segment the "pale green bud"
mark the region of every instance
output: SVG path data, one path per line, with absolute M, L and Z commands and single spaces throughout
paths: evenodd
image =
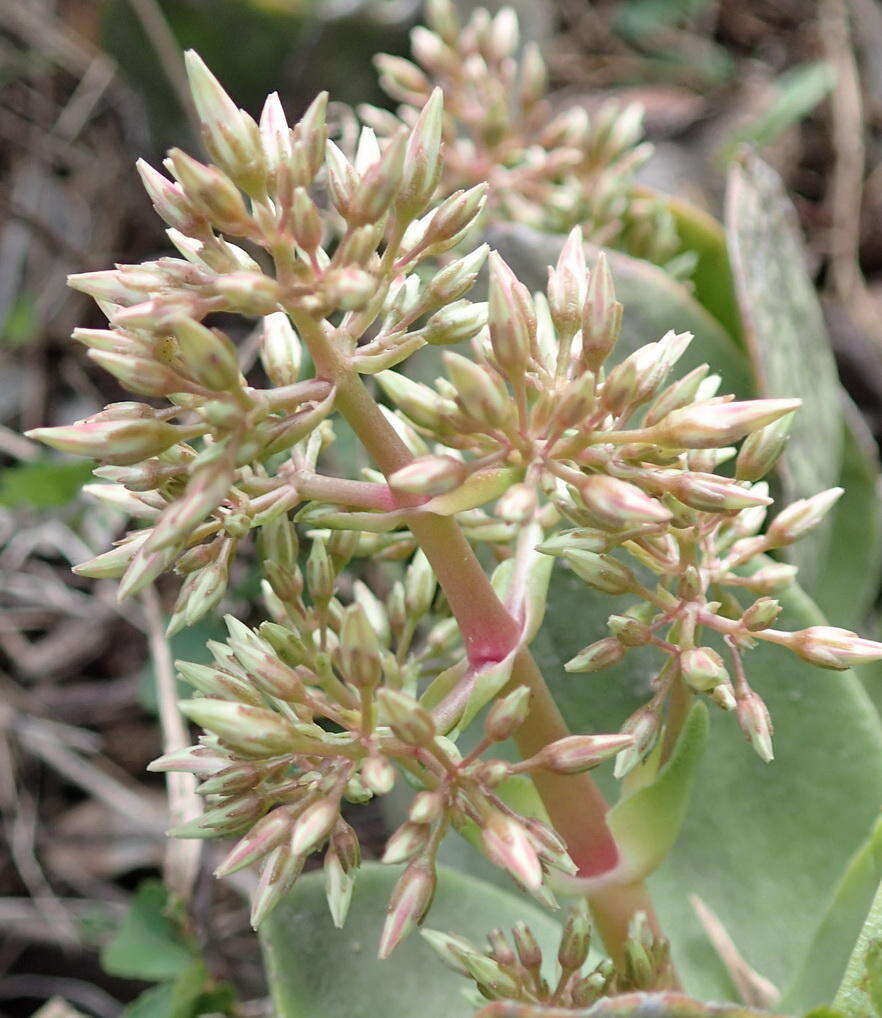
M 798 399 L 760 399 L 725 403 L 711 402 L 697 403 L 673 411 L 651 428 L 654 439 L 662 444 L 683 448 L 712 448 L 728 445 L 798 409 L 803 402 Z
M 745 439 L 738 454 L 735 469 L 735 476 L 740 480 L 759 481 L 773 468 L 786 446 L 794 417 L 791 413 L 754 432 Z
M 424 857 L 420 856 L 411 863 L 396 884 L 393 891 L 380 941 L 379 954 L 380 959 L 386 959 L 402 939 L 410 933 L 426 914 L 433 898 L 436 884 L 436 878 L 432 861 Z
M 831 626 L 814 626 L 791 634 L 789 644 L 798 655 L 810 663 L 829 669 L 841 670 L 882 659 L 882 643 L 862 638 L 853 632 Z
M 593 474 L 585 477 L 579 485 L 579 492 L 586 507 L 602 526 L 620 529 L 642 524 L 659 524 L 668 522 L 672 517 L 670 511 L 635 485 L 604 474 Z
M 488 712 L 484 726 L 486 736 L 496 742 L 500 742 L 509 738 L 524 722 L 529 714 L 531 693 L 527 686 L 519 686 L 509 694 L 495 702 Z
M 609 594 L 623 594 L 631 590 L 635 580 L 630 570 L 620 562 L 608 555 L 599 555 L 591 552 L 571 549 L 564 552 L 563 557 L 577 575 L 590 586 Z
M 738 697 L 736 710 L 739 724 L 746 737 L 762 760 L 767 763 L 771 762 L 774 757 L 772 741 L 773 727 L 767 707 L 761 697 L 752 690 L 748 690 L 745 694 Z
M 686 683 L 693 689 L 699 692 L 707 692 L 719 685 L 728 681 L 728 674 L 720 656 L 716 651 L 709 647 L 699 647 L 686 650 L 680 656 L 680 666 L 682 675 Z
M 524 827 L 513 818 L 494 809 L 484 818 L 481 828 L 482 845 L 489 859 L 495 864 L 508 871 L 521 885 L 530 890 L 538 888 L 542 882 L 542 870 L 538 856 Z
M 470 340 L 484 328 L 487 323 L 487 303 L 474 303 L 464 300 L 450 304 L 430 317 L 419 333 L 430 345 L 450 345 Z
M 820 524 L 845 491 L 841 487 L 835 487 L 819 493 L 807 499 L 800 499 L 783 510 L 770 524 L 767 531 L 767 537 L 772 548 L 794 543 L 815 527 Z
M 571 673 L 590 672 L 595 672 L 618 663 L 625 656 L 626 648 L 619 640 L 613 637 L 607 637 L 589 645 L 564 665 L 566 671 Z
M 388 865 L 397 865 L 408 861 L 424 849 L 428 841 L 430 830 L 426 824 L 409 821 L 399 827 L 388 839 L 381 861 Z
M 179 705 L 183 714 L 196 724 L 216 735 L 234 750 L 250 757 L 262 757 L 293 752 L 296 746 L 296 735 L 291 723 L 273 711 L 240 703 L 205 698 L 196 700 L 184 700 Z
M 383 688 L 377 693 L 377 703 L 380 709 L 382 719 L 391 727 L 396 736 L 404 742 L 416 746 L 426 746 L 431 744 L 435 737 L 435 723 L 430 713 L 426 710 L 412 697 L 400 691 Z
M 581 772 L 592 768 L 633 744 L 634 738 L 629 732 L 596 736 L 576 735 L 563 738 L 546 746 L 529 761 L 532 768 L 538 768 L 561 774 L 572 774 Z
M 433 496 L 443 494 L 456 488 L 462 483 L 466 475 L 466 466 L 462 461 L 446 455 L 431 455 L 418 458 L 395 472 L 389 479 L 389 484 L 394 490 L 416 495 Z

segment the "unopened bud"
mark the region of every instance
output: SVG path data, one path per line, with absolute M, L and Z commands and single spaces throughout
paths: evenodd
M 810 663 L 829 669 L 840 670 L 882 659 L 882 643 L 862 638 L 855 633 L 840 628 L 825 626 L 815 626 L 791 634 L 789 646 L 801 657 Z
M 690 687 L 699 692 L 708 692 L 721 683 L 728 682 L 728 674 L 720 656 L 716 651 L 709 647 L 699 647 L 686 650 L 680 656 L 680 665 L 683 678 Z
M 726 403 L 710 402 L 698 403 L 673 411 L 652 428 L 653 437 L 662 444 L 683 448 L 713 448 L 728 445 L 798 409 L 803 401 L 797 399 L 761 399 Z
M 786 446 L 794 417 L 791 413 L 750 434 L 743 443 L 737 457 L 735 467 L 735 476 L 740 480 L 759 481 L 773 468 Z
M 572 774 L 584 771 L 594 767 L 632 745 L 634 741 L 633 735 L 625 733 L 595 736 L 577 735 L 566 737 L 549 744 L 530 760 L 531 767 L 539 768 L 560 774 Z
M 767 531 L 767 537 L 772 547 L 777 547 L 790 544 L 798 540 L 821 522 L 843 494 L 845 489 L 837 487 L 819 493 L 807 499 L 798 500 L 783 510 L 770 524 Z
M 408 744 L 416 746 L 427 746 L 433 742 L 435 735 L 435 725 L 432 716 L 415 699 L 400 691 L 384 688 L 377 695 L 377 701 L 383 716 L 397 737 Z
M 613 283 L 605 255 L 601 252 L 590 275 L 582 315 L 582 357 L 584 365 L 596 373 L 614 347 L 621 327 L 622 305 L 616 301 Z
M 489 711 L 484 725 L 486 736 L 496 742 L 504 741 L 512 735 L 525 721 L 529 713 L 531 694 L 528 686 L 519 686 L 515 690 L 496 702 Z
M 616 664 L 624 658 L 627 649 L 617 638 L 608 637 L 591 644 L 570 660 L 564 666 L 565 670 L 570 673 L 596 672 Z
M 642 524 L 656 524 L 668 522 L 672 517 L 671 512 L 635 485 L 603 474 L 593 474 L 585 477 L 579 486 L 579 492 L 586 507 L 602 526 L 614 529 L 620 529 Z
M 743 613 L 741 620 L 746 629 L 752 632 L 758 632 L 771 627 L 782 610 L 779 602 L 769 597 L 761 597 Z
M 465 478 L 466 468 L 462 461 L 446 455 L 429 455 L 417 459 L 396 471 L 388 480 L 393 489 L 411 494 L 430 496 L 443 494 L 459 486 Z
M 539 859 L 527 833 L 523 826 L 511 817 L 494 809 L 484 820 L 481 828 L 482 840 L 485 851 L 492 862 L 511 873 L 520 884 L 531 890 L 536 889 L 542 884 L 542 871 Z
M 610 556 L 579 550 L 568 550 L 563 553 L 564 559 L 578 576 L 591 587 L 612 595 L 623 594 L 631 590 L 635 581 L 632 573 L 626 566 Z
M 422 856 L 412 861 L 395 886 L 388 908 L 386 921 L 382 932 L 379 950 L 380 959 L 386 959 L 402 939 L 410 933 L 416 925 L 420 923 L 429 909 L 435 890 L 436 878 L 432 861 Z
M 430 317 L 420 333 L 427 343 L 438 346 L 451 345 L 470 340 L 476 336 L 487 323 L 487 303 L 473 303 L 463 300 L 450 304 Z
M 430 832 L 428 825 L 419 822 L 409 821 L 399 827 L 388 839 L 381 861 L 388 865 L 398 865 L 411 859 L 420 852 L 427 844 Z
M 771 762 L 774 757 L 772 741 L 773 727 L 769 712 L 763 699 L 753 690 L 748 690 L 745 694 L 738 697 L 736 708 L 738 722 L 746 737 L 762 760 L 767 763 Z

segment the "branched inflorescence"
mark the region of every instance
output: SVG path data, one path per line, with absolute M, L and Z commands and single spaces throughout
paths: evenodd
M 140 522 L 111 550 L 77 568 L 83 576 L 121 578 L 121 596 L 134 594 L 171 567 L 184 577 L 169 631 L 192 624 L 220 604 L 238 542 L 259 530 L 267 620 L 255 629 L 228 617 L 228 641 L 210 644 L 213 665 L 179 664 L 181 675 L 197 692 L 181 709 L 206 732 L 196 747 L 158 760 L 153 769 L 195 772 L 208 811 L 175 832 L 190 837 L 238 836 L 219 873 L 261 864 L 253 918 L 258 924 L 296 879 L 310 854 L 323 849 L 331 913 L 342 924 L 359 860 L 358 840 L 342 806 L 389 792 L 400 773 L 416 788 L 406 821 L 389 839 L 384 860 L 407 865 L 394 891 L 380 949 L 385 956 L 427 912 L 434 891 L 436 850 L 449 827 L 468 835 L 524 888 L 548 902 L 554 874 L 574 871 L 567 847 L 549 825 L 508 805 L 501 786 L 513 775 L 575 775 L 618 753 L 618 775 L 647 755 L 665 724 L 665 706 L 676 690 L 706 693 L 737 718 L 762 757 L 771 758 L 771 721 L 742 668 L 742 655 L 758 641 L 781 644 L 822 667 L 839 668 L 882 656 L 882 646 L 827 626 L 790 633 L 772 628 L 780 607 L 770 595 L 791 581 L 793 569 L 757 557 L 794 541 L 821 518 L 839 496 L 836 489 L 785 509 L 760 533 L 769 497 L 761 479 L 781 451 L 796 400 L 737 401 L 716 395 L 718 380 L 703 368 L 667 382 L 690 337 L 671 333 L 610 366 L 621 314 L 603 257 L 587 272 L 580 228 L 573 229 L 543 294 L 531 295 L 496 254 L 489 255 L 489 301 L 471 304 L 465 296 L 488 258 L 487 247 L 443 259 L 472 230 L 486 200 L 484 184 L 436 200 L 442 169 L 442 96 L 435 90 L 414 121 L 381 146 L 365 127 L 352 162 L 327 137 L 323 95 L 290 130 L 277 96 L 269 97 L 258 125 L 234 105 L 196 55 L 187 62 L 211 166 L 173 149 L 166 163 L 172 179 L 141 163 L 143 181 L 181 256 L 72 277 L 73 286 L 96 297 L 110 328 L 76 330 L 90 357 L 146 402 L 116 403 L 83 422 L 33 433 L 58 449 L 101 460 L 94 492 Z M 634 598 L 635 606 L 609 618 L 610 636 L 582 651 L 567 669 L 590 672 L 620 660 L 632 646 L 653 645 L 662 658 L 650 700 L 617 734 L 557 736 L 515 764 L 492 749 L 529 724 L 536 689 L 514 680 L 514 662 L 540 624 L 550 568 L 556 556 L 592 588 Z M 265 389 L 245 380 L 233 341 L 205 321 L 218 311 L 258 318 Z M 359 479 L 333 476 L 322 468 L 339 410 L 380 468 Z M 445 351 L 446 376 L 430 388 L 393 369 L 424 344 L 447 345 L 471 340 L 472 356 Z M 399 580 L 371 588 L 345 571 L 354 559 L 368 556 L 401 563 Z M 494 594 L 451 518 L 502 558 Z M 469 752 L 458 750 L 453 737 L 490 703 L 481 734 Z M 360 378 L 374 374 L 395 409 L 377 405 Z M 732 478 L 714 474 L 743 438 Z M 729 668 L 704 634 L 720 637 L 730 657 Z M 432 539 L 442 525 L 457 554 Z M 504 34 L 505 19 L 486 29 L 489 39 Z M 743 607 L 735 596 L 747 592 L 759 597 Z M 314 372 L 304 378 L 303 343 Z
M 587 240 L 620 248 L 661 263 L 671 260 L 679 247 L 676 226 L 666 206 L 635 188 L 635 171 L 651 156 L 651 146 L 642 139 L 642 106 L 607 101 L 591 114 L 580 104 L 554 112 L 548 100 L 548 73 L 537 44 L 530 42 L 521 47 L 517 14 L 509 7 L 493 15 L 478 7 L 463 26 L 450 0 L 430 0 L 426 6 L 427 27 L 417 26 L 410 35 L 414 62 L 384 53 L 376 58 L 382 87 L 399 105 L 399 117 L 412 124 L 436 86 L 442 87 L 445 97 L 445 157 L 440 184 L 444 194 L 485 181 L 489 182 L 488 209 L 497 217 L 564 234 L 578 224 Z M 387 111 L 364 105 L 358 112 L 380 135 L 392 131 L 397 121 Z
M 464 938 L 428 929 L 422 934 L 448 967 L 474 981 L 477 991 L 476 1002 L 502 1000 L 536 1006 L 533 1013 L 539 1018 L 551 1007 L 558 1014 L 589 1007 L 602 998 L 638 991 L 663 989 L 672 986 L 669 945 L 651 931 L 642 912 L 636 915 L 630 925 L 621 963 L 617 966 L 610 958 L 604 958 L 591 968 L 587 964 L 592 935 L 590 915 L 583 901 L 572 908 L 563 926 L 555 960 L 557 968 L 556 978 L 549 980 L 550 972 L 537 939 L 528 925 L 521 921 L 512 929 L 510 942 L 502 929 L 494 929 L 487 937 L 488 946 L 484 951 Z

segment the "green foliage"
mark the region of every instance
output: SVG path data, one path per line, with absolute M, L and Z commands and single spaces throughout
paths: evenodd
M 697 893 L 716 912 L 750 964 L 778 985 L 787 986 L 797 972 L 819 921 L 818 903 L 828 897 L 875 817 L 882 794 L 882 726 L 858 679 L 851 673 L 826 674 L 764 645 L 749 653 L 746 664 L 775 721 L 776 761 L 766 766 L 751 751 L 730 719 L 714 709 L 709 740 L 714 749 L 698 764 L 693 799 L 679 839 L 665 865 L 649 880 L 664 929 L 671 935 L 675 963 L 689 992 L 706 999 L 731 997 L 732 989 L 688 904 L 688 894 Z M 552 581 L 546 622 L 534 645 L 534 653 L 573 732 L 608 731 L 646 700 L 646 684 L 653 671 L 644 650 L 632 650 L 623 663 L 595 675 L 564 676 L 562 664 L 586 643 L 603 635 L 605 617 L 628 603 L 587 591 L 575 577 L 557 573 Z M 785 610 L 781 624 L 787 628 L 818 624 L 820 615 L 810 600 L 795 587 L 781 597 Z M 607 792 L 615 794 L 610 776 L 602 775 Z M 836 985 L 827 987 L 829 1000 Z
M 91 477 L 92 465 L 87 462 L 69 462 L 45 458 L 0 470 L 0 505 L 10 508 L 27 507 L 40 510 L 62 507 L 72 501 Z
M 235 996 L 228 985 L 216 983 L 209 975 L 194 939 L 183 931 L 181 920 L 162 882 L 150 880 L 141 884 L 130 909 L 115 937 L 107 944 L 102 954 L 102 966 L 111 975 L 160 984 L 143 992 L 124 1012 L 123 1018 L 197 1018 L 202 1015 L 231 1014 Z
M 726 144 L 722 153 L 723 158 L 730 158 L 741 144 L 749 144 L 761 149 L 773 143 L 786 129 L 806 116 L 828 95 L 836 83 L 836 73 L 834 67 L 826 61 L 817 61 L 796 66 L 785 72 L 774 82 L 772 99 L 764 111 L 736 130 Z
M 438 963 L 429 947 L 416 935 L 405 941 L 387 961 L 377 963 L 376 952 L 383 912 L 398 873 L 392 868 L 367 863 L 360 874 L 346 928 L 336 931 L 328 914 L 322 874 L 313 872 L 302 877 L 295 890 L 262 925 L 260 934 L 278 1018 L 313 1018 L 318 1015 L 338 1015 L 350 1018 L 408 1018 L 466 1018 L 475 1012 L 461 995 L 464 980 Z M 553 956 L 560 928 L 547 912 L 525 903 L 523 898 L 441 866 L 437 893 L 431 915 L 432 927 L 450 929 L 479 943 L 493 926 L 507 927 L 519 920 L 527 921 L 543 948 Z

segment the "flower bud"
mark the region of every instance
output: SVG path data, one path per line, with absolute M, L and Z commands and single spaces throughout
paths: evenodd
M 862 638 L 853 632 L 831 626 L 814 626 L 791 634 L 789 644 L 794 651 L 805 660 L 820 667 L 841 670 L 882 659 L 882 643 Z
M 387 916 L 380 940 L 379 955 L 380 960 L 387 958 L 398 944 L 421 922 L 430 907 L 436 884 L 436 877 L 432 860 L 421 855 L 409 865 L 395 886 L 387 911 Z
M 798 540 L 822 521 L 844 492 L 843 488 L 835 487 L 819 493 L 807 499 L 800 499 L 783 510 L 770 524 L 767 531 L 767 537 L 772 548 L 790 544 Z
M 440 791 L 420 791 L 412 800 L 408 813 L 410 821 L 417 824 L 428 824 L 433 823 L 442 817 L 446 808 L 446 798 Z
M 289 838 L 292 830 L 292 819 L 289 810 L 284 807 L 278 807 L 257 821 L 251 829 L 234 847 L 215 870 L 215 877 L 226 877 L 257 861 Z
M 200 384 L 214 391 L 227 391 L 239 387 L 240 374 L 235 347 L 226 336 L 191 319 L 185 318 L 175 322 L 174 331 L 178 341 L 179 353 L 188 373 Z
M 434 571 L 424 552 L 420 550 L 414 556 L 407 569 L 404 584 L 405 606 L 408 615 L 413 619 L 418 620 L 430 609 L 437 587 L 437 582 Z
M 180 701 L 179 707 L 183 714 L 196 724 L 215 734 L 235 751 L 241 752 L 250 757 L 263 757 L 292 752 L 296 744 L 295 731 L 292 725 L 280 715 L 270 710 L 244 704 L 205 698 L 206 699 Z
M 520 962 L 528 972 L 537 974 L 542 964 L 542 952 L 534 935 L 529 927 L 522 921 L 518 921 L 511 931 Z
M 624 594 L 631 590 L 635 581 L 632 573 L 626 566 L 609 556 L 576 549 L 564 551 L 563 558 L 580 578 L 590 586 L 609 594 Z
M 501 497 L 496 504 L 495 511 L 496 516 L 507 523 L 522 526 L 532 521 L 537 513 L 539 505 L 536 489 L 532 484 L 525 482 L 512 485 Z
M 465 414 L 489 428 L 498 427 L 504 423 L 511 413 L 511 403 L 509 395 L 491 374 L 489 370 L 467 358 L 450 351 L 445 351 L 443 358 L 446 371 L 457 393 L 457 403 Z
M 782 610 L 779 602 L 769 597 L 761 597 L 744 612 L 741 618 L 742 623 L 747 630 L 753 632 L 759 632 L 772 626 Z
M 580 969 L 587 959 L 591 938 L 591 921 L 587 908 L 584 904 L 576 907 L 571 911 L 563 930 L 558 951 L 558 963 L 565 972 L 575 972 Z
M 340 632 L 340 654 L 342 669 L 345 679 L 362 689 L 371 689 L 377 685 L 382 677 L 381 650 L 374 630 L 361 606 L 357 603 L 349 605 L 345 611 Z
M 493 251 L 489 257 L 489 321 L 491 342 L 497 363 L 508 378 L 514 381 L 523 375 L 529 360 L 536 327 L 536 316 L 529 293 L 497 252 Z
M 408 861 L 424 849 L 428 841 L 430 830 L 427 824 L 409 821 L 401 825 L 388 839 L 381 862 L 388 865 L 397 865 Z
M 330 834 L 339 816 L 339 803 L 337 799 L 323 798 L 308 806 L 295 820 L 289 849 L 295 854 L 306 856 L 319 847 Z
M 173 148 L 165 165 L 170 167 L 188 200 L 222 232 L 242 235 L 248 231 L 249 217 L 242 195 L 229 177 L 215 167 L 202 164 L 179 149 Z
M 683 473 L 666 475 L 666 489 L 678 500 L 691 508 L 706 512 L 734 512 L 749 508 L 771 504 L 771 499 L 764 495 L 746 488 L 736 481 L 710 474 L 687 472 Z
M 394 786 L 396 774 L 394 767 L 388 759 L 379 755 L 374 755 L 366 758 L 361 769 L 361 778 L 365 786 L 376 795 L 383 795 L 388 793 Z
M 489 247 L 486 243 L 463 257 L 451 262 L 439 270 L 428 282 L 426 294 L 434 304 L 448 305 L 460 298 L 472 287 L 488 255 Z M 426 336 L 428 342 L 434 341 Z
M 484 725 L 486 736 L 495 742 L 502 742 L 511 736 L 524 722 L 529 714 L 531 694 L 528 686 L 520 686 L 501 699 L 497 700 L 489 710 Z
M 161 453 L 177 442 L 191 437 L 200 430 L 175 426 L 161 420 L 146 418 L 131 420 L 102 420 L 92 417 L 68 426 L 33 429 L 25 433 L 29 437 L 66 453 L 100 459 L 109 464 L 126 466 Z
M 607 621 L 607 625 L 612 636 L 616 638 L 619 642 L 628 647 L 643 646 L 650 642 L 652 638 L 652 630 L 649 625 L 638 619 L 628 615 L 611 615 Z
M 652 427 L 653 438 L 660 443 L 677 448 L 713 448 L 728 445 L 798 409 L 803 401 L 796 399 L 759 399 L 725 403 L 711 402 L 697 403 L 673 411 Z
M 355 882 L 354 872 L 347 872 L 333 848 L 329 848 L 325 855 L 324 862 L 325 888 L 326 897 L 334 926 L 338 929 L 343 928 L 350 905 Z
M 708 692 L 720 684 L 728 681 L 728 674 L 720 656 L 716 651 L 709 647 L 699 647 L 686 650 L 680 656 L 680 666 L 682 675 L 686 683 L 697 692 Z
M 617 638 L 608 637 L 591 644 L 564 665 L 565 670 L 570 673 L 596 672 L 618 663 L 625 656 L 626 648 Z
M 487 325 L 487 303 L 473 303 L 463 300 L 450 304 L 430 317 L 420 333 L 427 343 L 438 346 L 450 345 L 471 340 Z
M 551 743 L 530 759 L 530 769 L 538 768 L 561 774 L 574 774 L 593 768 L 607 759 L 633 744 L 634 738 L 629 732 L 597 736 L 579 735 L 569 736 Z
M 443 113 L 443 94 L 441 88 L 435 88 L 430 97 L 423 107 L 408 140 L 401 185 L 397 199 L 399 213 L 403 218 L 414 217 L 424 210 L 436 189 L 440 173 L 440 151 Z
M 759 481 L 772 469 L 782 453 L 787 443 L 794 417 L 793 413 L 786 415 L 749 435 L 743 443 L 737 457 L 735 468 L 735 476 L 740 480 Z
M 586 367 L 596 373 L 614 347 L 621 327 L 622 305 L 616 301 L 613 283 L 605 255 L 601 251 L 589 278 L 585 300 L 582 310 L 582 360 Z
M 529 890 L 538 889 L 542 882 L 542 871 L 539 859 L 527 833 L 523 826 L 511 817 L 493 809 L 484 819 L 481 827 L 482 843 L 487 856 L 493 863 L 510 872 L 519 883 Z
M 458 241 L 472 225 L 484 207 L 488 188 L 487 183 L 481 183 L 468 190 L 460 190 L 453 193 L 440 204 L 428 219 L 422 244 L 434 253 L 438 253 L 449 248 Z
M 616 760 L 614 771 L 614 778 L 621 779 L 642 760 L 655 742 L 660 726 L 660 719 L 656 710 L 649 705 L 636 710 L 622 727 L 621 732 L 633 736 L 632 744 L 620 752 Z
M 407 130 L 402 127 L 392 138 L 378 160 L 369 167 L 355 189 L 351 202 L 348 218 L 349 222 L 357 224 L 374 223 L 383 216 L 396 196 L 402 177 L 408 138 Z
M 581 227 L 576 226 L 569 234 L 554 269 L 549 268 L 547 291 L 549 309 L 557 332 L 563 341 L 569 341 L 581 327 L 581 319 L 587 282 L 587 271 L 584 252 L 584 245 Z
M 613 529 L 621 529 L 642 524 L 658 524 L 668 522 L 672 517 L 671 512 L 635 485 L 604 474 L 590 474 L 579 485 L 579 492 L 586 507 L 602 526 Z
M 462 461 L 446 455 L 429 455 L 417 459 L 396 471 L 389 479 L 390 486 L 397 491 L 430 497 L 446 493 L 458 487 L 465 479 L 466 467 Z
M 752 690 L 748 690 L 745 694 L 738 697 L 736 709 L 738 722 L 746 737 L 762 760 L 767 763 L 771 762 L 774 757 L 772 742 L 773 727 L 768 710 L 762 698 Z
M 426 746 L 431 744 L 435 737 L 435 724 L 431 714 L 427 711 L 412 697 L 400 691 L 384 688 L 377 693 L 377 702 L 382 715 L 396 736 L 407 744 L 417 746 Z
M 168 179 L 142 159 L 137 159 L 136 168 L 156 212 L 169 226 L 188 236 L 196 232 L 203 234 L 207 231 L 208 227 L 203 217 L 188 199 L 181 187 Z
M 798 571 L 798 567 L 785 563 L 775 563 L 759 569 L 748 577 L 740 578 L 739 583 L 746 589 L 757 594 L 769 594 L 789 585 L 794 581 Z

